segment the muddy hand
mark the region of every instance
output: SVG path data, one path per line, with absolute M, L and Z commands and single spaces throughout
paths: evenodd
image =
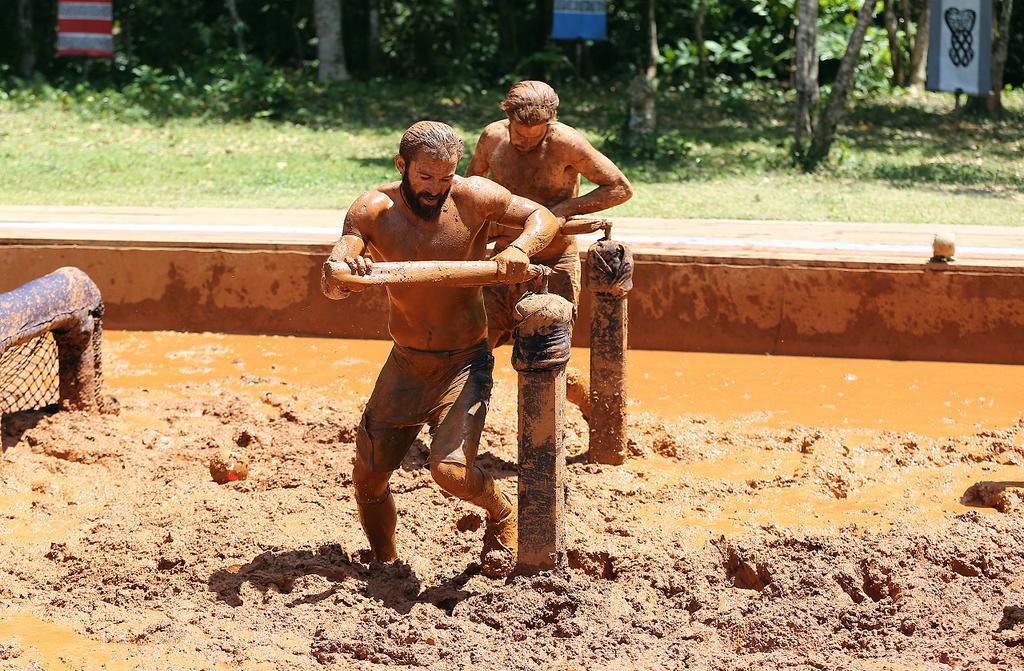
M 330 267 L 331 262 L 336 264 L 339 260 L 332 257 L 324 264 L 321 279 L 321 287 L 324 295 L 333 300 L 342 300 L 349 297 L 353 293 L 364 290 L 364 286 L 351 284 L 343 286 L 335 279 Z M 368 257 L 354 257 L 348 256 L 340 260 L 350 268 L 353 275 L 368 275 L 372 270 L 372 259 Z
M 497 263 L 497 272 L 499 276 L 515 282 L 526 280 L 529 267 L 529 258 L 526 253 L 516 247 L 510 246 L 491 259 Z
M 328 298 L 332 300 L 342 300 L 347 298 L 354 292 L 347 288 L 343 288 L 334 280 L 327 262 L 324 264 L 321 277 L 321 289 L 323 294 Z
M 349 266 L 353 275 L 365 276 L 370 274 L 372 270 L 372 266 L 373 262 L 371 257 L 367 256 L 348 256 L 343 259 L 343 262 Z

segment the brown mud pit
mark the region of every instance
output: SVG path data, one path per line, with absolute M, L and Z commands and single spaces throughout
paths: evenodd
M 568 411 L 569 571 L 493 582 L 477 573 L 482 520 L 468 504 L 444 498 L 425 468 L 426 446 L 419 442 L 392 482 L 399 506 L 400 565 L 369 565 L 350 492 L 350 465 L 359 409 L 387 352 L 387 344 L 305 339 L 113 332 L 105 340 L 107 391 L 120 398 L 120 415 L 25 413 L 8 419 L 0 462 L 0 669 L 380 669 L 399 665 L 435 669 L 1024 669 L 1024 425 L 1016 420 L 1024 373 L 1015 368 L 633 353 L 630 457 L 623 466 L 589 466 L 584 457 L 587 430 L 575 408 Z M 481 460 L 514 495 L 515 387 L 506 350 L 499 351 L 497 380 Z M 210 459 L 225 452 L 245 453 L 249 479 L 217 485 L 209 474 Z M 890 393 L 902 399 L 907 413 L 896 413 L 885 385 L 906 385 Z M 806 425 L 806 411 L 836 418 Z M 800 387 L 805 378 L 836 392 Z M 887 417 L 887 429 L 873 428 L 879 415 Z

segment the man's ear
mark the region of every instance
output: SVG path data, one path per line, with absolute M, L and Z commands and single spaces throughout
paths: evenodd
M 405 159 L 400 154 L 396 154 L 394 158 L 394 163 L 396 168 L 400 174 L 404 177 L 406 171 L 407 165 Z

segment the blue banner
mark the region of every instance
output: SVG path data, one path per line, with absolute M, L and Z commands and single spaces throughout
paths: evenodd
M 606 0 L 554 0 L 554 7 L 551 38 L 556 39 L 574 39 L 603 40 L 607 39 L 607 29 Z

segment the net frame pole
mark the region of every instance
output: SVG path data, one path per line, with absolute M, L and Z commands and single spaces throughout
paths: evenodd
M 58 357 L 59 398 L 61 406 L 69 409 L 98 411 L 102 409 L 101 322 L 103 311 L 102 297 L 97 286 L 86 273 L 76 267 L 64 267 L 0 295 L 0 353 L 48 333 L 52 334 L 57 347 Z

